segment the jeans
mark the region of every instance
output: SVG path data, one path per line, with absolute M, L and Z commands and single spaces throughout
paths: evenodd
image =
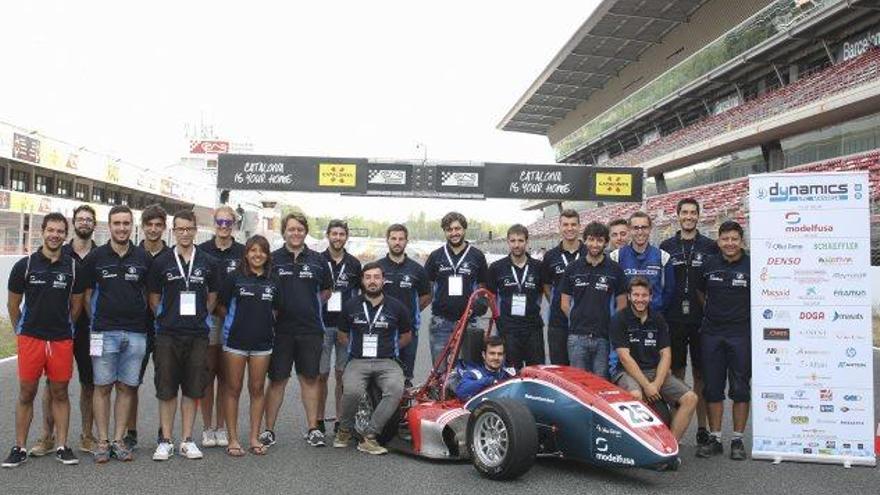
M 93 332 L 92 335 L 102 335 L 102 356 L 92 356 L 92 361 L 95 385 L 111 385 L 118 381 L 132 387 L 137 387 L 140 383 L 140 371 L 147 347 L 147 337 L 145 333 L 141 333 L 126 331 L 107 331 L 103 332 Z
M 456 322 L 444 318 L 439 316 L 432 316 L 430 321 L 429 332 L 429 336 L 432 364 L 435 364 L 438 358 L 447 344 L 454 329 Z
M 381 391 L 381 399 L 374 409 L 366 433 L 376 435 L 384 429 L 385 425 L 394 414 L 398 407 L 404 391 L 404 378 L 402 368 L 392 359 L 351 359 L 346 366 L 343 376 L 343 388 L 341 426 L 349 431 L 353 431 L 355 416 L 361 399 L 366 392 L 371 379 Z
M 569 334 L 568 338 L 568 353 L 571 366 L 583 369 L 603 378 L 608 378 L 609 349 L 609 342 L 607 338 L 594 336 Z

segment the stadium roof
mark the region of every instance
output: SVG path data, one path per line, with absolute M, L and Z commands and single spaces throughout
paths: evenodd
M 549 129 L 613 78 L 626 66 L 638 60 L 645 50 L 658 43 L 679 24 L 683 23 L 708 0 L 604 0 L 577 31 L 497 126 L 501 130 L 547 135 Z

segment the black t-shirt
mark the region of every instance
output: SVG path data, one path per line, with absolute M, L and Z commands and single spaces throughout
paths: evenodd
M 15 328 L 16 333 L 44 340 L 63 340 L 72 338 L 74 334 L 74 327 L 70 317 L 71 310 L 70 297 L 74 294 L 80 294 L 84 291 L 85 283 L 82 265 L 62 251 L 59 259 L 53 262 L 44 255 L 41 247 L 34 253 L 17 261 L 11 270 L 8 282 L 8 292 L 23 295 L 22 314 Z
M 660 248 L 670 254 L 670 261 L 675 273 L 675 294 L 667 309 L 665 316 L 668 321 L 684 323 L 699 324 L 702 319 L 702 309 L 697 297 L 697 293 L 700 286 L 704 265 L 710 256 L 721 256 L 716 242 L 698 232 L 694 240 L 682 240 L 680 230 L 672 237 L 665 240 L 660 244 Z M 683 314 L 683 300 L 687 300 L 688 315 Z
M 551 285 L 551 295 L 548 326 L 559 328 L 568 328 L 568 319 L 560 308 L 561 296 L 560 287 L 566 268 L 577 260 L 587 256 L 587 251 L 584 243 L 579 243 L 579 248 L 574 252 L 565 251 L 560 244 L 546 252 L 541 263 L 541 276 L 543 285 Z
M 540 262 L 528 256 L 525 264 L 522 268 L 514 265 L 509 255 L 492 263 L 489 269 L 489 287 L 496 295 L 499 312 L 498 326 L 501 333 L 543 331 L 543 322 L 540 315 L 543 281 L 540 274 L 541 270 Z M 515 295 L 525 295 L 524 315 L 513 315 L 512 304 Z
M 421 322 L 421 311 L 419 303 L 420 296 L 430 293 L 430 283 L 425 269 L 415 261 L 404 255 L 404 262 L 397 264 L 387 255 L 377 261 L 383 269 L 385 283 L 383 291 L 386 296 L 392 297 L 404 304 L 412 318 L 413 331 L 417 333 Z
M 268 276 L 246 275 L 240 268 L 226 275 L 223 281 L 218 296 L 219 303 L 226 307 L 227 312 L 222 327 L 222 340 L 224 345 L 234 349 L 249 351 L 265 351 L 273 349 L 275 318 L 273 311 L 277 311 L 281 308 L 282 296 L 278 278 L 273 274 Z
M 384 296 L 382 302 L 377 306 L 373 306 L 362 294 L 351 299 L 343 305 L 343 309 L 338 320 L 338 330 L 345 333 L 349 334 L 349 354 L 352 359 L 373 358 L 364 354 L 364 336 L 370 334 L 377 335 L 376 358 L 380 359 L 397 358 L 399 354 L 399 335 L 412 331 L 412 324 L 408 310 L 402 303 L 391 297 Z
M 456 255 L 448 244 L 432 252 L 427 259 L 425 267 L 429 280 L 435 283 L 432 304 L 432 314 L 449 320 L 456 321 L 461 317 L 467 305 L 468 299 L 480 283 L 487 284 L 487 264 L 484 254 L 478 249 L 467 243 L 464 249 Z M 462 277 L 462 296 L 449 296 L 449 277 L 455 274 Z
M 155 316 L 148 304 L 147 306 L 145 319 L 146 323 L 147 333 L 151 335 L 155 333 Z M 138 245 L 153 261 L 166 252 L 172 251 L 170 247 L 163 241 L 161 241 L 163 247 L 154 255 L 144 247 L 144 241 L 142 240 Z
M 736 262 L 730 263 L 721 256 L 710 258 L 704 266 L 704 271 L 701 289 L 705 296 L 706 301 L 705 305 L 702 332 L 719 335 L 750 335 L 750 257 L 744 253 Z
M 241 265 L 244 254 L 244 245 L 234 240 L 228 249 L 223 249 L 217 248 L 215 237 L 198 245 L 198 249 L 210 254 L 218 263 L 218 270 L 221 284 L 227 274 L 232 273 Z
M 642 322 L 640 318 L 635 315 L 631 307 L 627 307 L 615 314 L 611 321 L 609 333 L 609 338 L 614 349 L 627 348 L 633 358 L 642 370 L 656 369 L 660 361 L 660 351 L 670 346 L 670 338 L 667 323 L 661 315 L 649 309 L 646 320 Z
M 91 330 L 96 332 L 107 331 L 128 331 L 142 333 L 148 331 L 144 315 L 148 308 L 146 290 L 148 273 L 153 260 L 146 252 L 129 241 L 128 250 L 121 258 L 112 248 L 109 242 L 93 250 L 84 260 L 84 274 L 88 288 L 92 289 L 91 300 L 87 302 L 91 309 L 92 319 Z
M 340 311 L 343 304 L 360 291 L 361 275 L 361 264 L 359 260 L 346 251 L 343 252 L 343 258 L 340 263 L 336 263 L 331 256 L 329 250 L 326 250 L 321 253 L 325 265 L 331 272 L 331 291 L 340 293 L 341 300 Z M 323 322 L 325 327 L 336 327 L 339 312 L 332 312 L 328 311 L 329 300 L 322 305 L 322 314 Z
M 276 333 L 289 335 L 296 334 L 323 334 L 324 328 L 321 311 L 320 292 L 331 288 L 331 280 L 329 270 L 321 255 L 305 246 L 302 252 L 296 257 L 283 246 L 272 253 L 272 269 L 281 284 L 282 304 L 276 323 Z
M 82 310 L 75 324 L 75 329 L 77 333 L 82 332 L 88 332 L 91 322 L 86 311 Z M 72 247 L 73 240 L 63 245 L 62 252 L 72 257 L 81 266 L 85 258 L 80 256 Z M 97 248 L 97 246 L 94 241 L 90 241 L 90 252 Z
M 585 257 L 578 260 L 567 268 L 560 286 L 561 292 L 571 296 L 571 302 L 569 328 L 569 333 L 577 335 L 594 335 L 600 337 L 607 337 L 612 308 L 615 304 L 615 297 L 625 292 L 625 274 L 618 264 L 605 255 L 600 263 L 595 266 L 588 263 Z
M 186 262 L 172 250 L 166 251 L 155 258 L 148 275 L 148 292 L 161 295 L 156 318 L 156 333 L 167 333 L 194 335 L 207 335 L 209 331 L 207 300 L 208 293 L 217 293 L 219 285 L 219 274 L 216 260 L 202 250 L 195 248 L 195 255 L 192 260 L 193 265 L 187 290 L 185 279 L 190 263 Z M 195 315 L 181 315 L 181 293 L 188 290 L 195 293 Z M 180 260 L 180 268 L 175 258 Z

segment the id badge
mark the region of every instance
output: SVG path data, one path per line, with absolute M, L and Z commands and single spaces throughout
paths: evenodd
M 96 333 L 94 332 L 90 334 L 90 342 L 89 355 L 92 356 L 98 357 L 102 356 L 103 352 L 103 335 L 100 333 Z
M 340 312 L 341 310 L 342 300 L 341 291 L 333 291 L 330 297 L 327 302 L 327 312 Z
M 526 295 L 522 294 L 513 294 L 511 302 L 511 316 L 525 316 L 526 312 Z
M 448 296 L 463 296 L 463 277 L 460 275 L 453 275 L 448 278 Z
M 683 315 L 689 315 L 690 311 L 690 305 L 689 300 L 686 299 L 682 301 L 681 306 L 681 310 Z
M 378 351 L 378 334 L 363 334 L 362 349 L 362 357 L 367 358 L 376 358 Z
M 196 316 L 196 293 L 191 291 L 185 291 L 180 293 L 180 316 Z

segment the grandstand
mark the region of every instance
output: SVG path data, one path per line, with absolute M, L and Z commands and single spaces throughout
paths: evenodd
M 498 125 L 501 130 L 546 135 L 560 162 L 607 166 L 636 166 L 645 169 L 645 204 L 609 204 L 528 202 L 525 209 L 543 209 L 543 217 L 530 227 L 538 245 L 547 246 L 556 238 L 557 215 L 565 206 L 578 209 L 584 222 L 624 217 L 643 207 L 655 216 L 657 239 L 675 231 L 674 210 L 678 199 L 693 195 L 703 203 L 702 230 L 709 231 L 728 217 L 748 224 L 747 175 L 756 173 L 849 170 L 870 170 L 872 213 L 872 261 L 880 258 L 880 93 L 880 0 L 749 0 L 733 4 L 723 0 L 603 0 Z

